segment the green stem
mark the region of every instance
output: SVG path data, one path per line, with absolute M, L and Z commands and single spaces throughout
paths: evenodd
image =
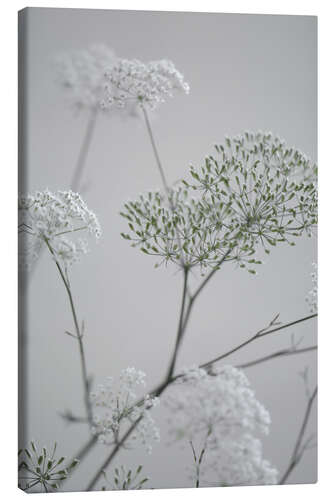
M 170 381 L 173 375 L 176 361 L 177 355 L 182 337 L 184 332 L 183 318 L 185 309 L 186 296 L 187 292 L 188 272 L 189 272 L 188 268 L 184 268 L 184 277 L 182 297 L 180 314 L 177 332 L 177 336 L 174 351 L 171 360 L 169 368 L 167 374 L 166 381 Z
M 49 250 L 55 261 L 56 266 L 58 270 L 65 287 L 69 300 L 75 328 L 75 337 L 78 341 L 82 375 L 84 387 L 84 398 L 87 415 L 89 424 L 93 423 L 92 422 L 92 411 L 91 407 L 89 394 L 90 390 L 89 378 L 88 377 L 85 357 L 83 341 L 83 335 L 80 329 L 79 325 L 76 311 L 72 294 L 69 281 L 66 277 L 60 265 L 56 255 L 47 239 L 44 240 Z
M 79 153 L 78 161 L 77 162 L 70 185 L 71 190 L 75 192 L 79 190 L 85 166 L 88 153 L 91 143 L 96 123 L 98 112 L 98 107 L 94 107 L 91 111 L 91 114 L 88 121 L 87 127 Z
M 194 294 L 189 296 L 188 304 L 186 310 L 184 309 L 185 303 L 184 295 L 183 297 L 181 313 L 180 317 L 182 321 L 178 328 L 177 339 L 175 349 L 170 366 L 168 374 L 169 378 L 167 380 L 171 379 L 174 371 L 174 367 L 176 362 L 179 351 L 180 346 L 183 338 L 189 321 L 193 306 L 196 300 L 202 291 L 226 259 L 231 251 L 230 249 L 211 271 L 203 281 Z M 184 286 L 186 286 L 186 290 L 184 287 L 184 291 L 186 294 L 187 284 L 187 274 L 186 277 L 186 282 L 184 279 Z
M 141 105 L 148 133 L 153 150 L 156 161 L 161 177 L 164 189 L 167 195 L 169 195 L 169 188 L 164 171 L 162 165 L 157 148 L 150 123 L 147 111 L 143 105 Z

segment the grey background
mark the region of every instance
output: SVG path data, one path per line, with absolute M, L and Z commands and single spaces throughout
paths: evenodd
M 74 115 L 67 105 L 64 93 L 56 84 L 52 61 L 54 55 L 65 50 L 85 48 L 96 41 L 108 44 L 121 57 L 148 60 L 170 58 L 192 87 L 189 96 L 179 95 L 160 107 L 152 122 L 161 156 L 170 182 L 185 175 L 189 164 L 199 165 L 205 155 L 211 153 L 214 142 L 246 130 L 272 130 L 313 158 L 317 156 L 317 63 L 316 18 L 293 16 L 198 14 L 52 9 L 28 9 L 26 97 L 27 107 L 25 164 L 28 174 L 28 189 L 64 189 L 68 187 L 86 124 L 87 114 Z M 98 383 L 129 365 L 146 371 L 149 387 L 163 378 L 174 343 L 182 280 L 173 267 L 153 269 L 154 259 L 141 254 L 118 235 L 127 226 L 118 214 L 124 201 L 161 184 L 145 128 L 139 119 L 122 119 L 112 115 L 100 117 L 88 159 L 86 177 L 89 187 L 84 197 L 89 207 L 97 213 L 103 229 L 103 237 L 97 246 L 91 241 L 91 253 L 72 269 L 71 279 L 79 314 L 86 322 L 85 344 L 89 371 Z M 198 301 L 180 354 L 178 367 L 203 362 L 236 345 L 264 326 L 279 312 L 284 323 L 309 314 L 305 297 L 311 286 L 311 263 L 315 260 L 316 240 L 303 237 L 295 247 L 281 246 L 274 250 L 254 277 L 229 265 L 217 274 Z M 83 415 L 82 394 L 77 347 L 74 340 L 62 333 L 72 325 L 66 296 L 54 266 L 45 253 L 32 279 L 29 292 L 27 329 L 28 335 L 26 376 L 28 407 L 26 421 L 26 437 L 49 446 L 56 440 L 62 453 L 71 456 L 86 439 L 88 430 L 82 425 L 66 426 L 57 413 L 67 408 Z M 247 370 L 258 398 L 272 414 L 271 436 L 264 440 L 264 454 L 282 473 L 285 469 L 303 417 L 306 402 L 300 371 L 309 365 L 311 388 L 316 380 L 316 355 L 312 353 L 278 359 Z M 191 459 L 190 448 L 169 445 L 163 409 L 155 413 L 161 428 L 162 439 L 149 457 L 141 450 L 120 453 L 117 463 L 131 465 L 142 463 L 151 480 L 150 487 L 179 487 L 192 485 L 185 470 Z M 304 338 L 302 347 L 315 343 L 315 321 L 310 321 L 252 344 L 230 359 L 231 363 L 244 362 L 290 345 L 290 333 Z M 83 489 L 109 451 L 100 444 L 88 457 L 66 485 L 67 490 Z M 307 452 L 302 462 L 290 477 L 290 482 L 314 482 L 317 476 L 316 453 L 314 449 Z M 316 431 L 316 415 L 314 411 L 308 432 Z M 192 277 L 193 285 L 201 280 L 199 275 Z

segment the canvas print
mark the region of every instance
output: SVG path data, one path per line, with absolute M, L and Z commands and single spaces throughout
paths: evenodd
M 317 278 L 316 236 L 317 216 L 317 21 L 315 17 L 103 10 L 29 8 L 19 12 L 19 189 L 18 201 L 19 265 L 19 438 L 18 485 L 26 493 L 43 492 L 193 488 L 312 483 L 317 481 L 317 374 L 316 370 Z

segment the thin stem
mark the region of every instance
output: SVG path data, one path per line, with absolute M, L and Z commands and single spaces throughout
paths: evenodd
M 204 455 L 206 451 L 207 443 L 209 437 L 211 433 L 211 429 L 210 428 L 205 439 L 205 441 L 200 453 L 199 457 L 197 457 L 192 441 L 190 441 L 190 445 L 192 450 L 195 465 L 196 469 L 196 477 L 195 488 L 199 488 L 200 486 L 200 469 Z
M 243 369 L 251 367 L 276 358 L 286 356 L 300 354 L 307 352 L 314 351 L 312 350 L 317 350 L 317 345 L 309 347 L 300 349 L 289 349 L 278 351 L 269 355 L 262 357 L 246 363 L 240 364 L 242 365 L 237 365 L 237 368 L 239 368 Z
M 168 379 L 172 378 L 173 373 L 182 339 L 183 339 L 188 323 L 192 310 L 194 304 L 199 295 L 204 288 L 208 283 L 215 273 L 223 263 L 227 257 L 231 250 L 229 250 L 223 257 L 219 262 L 215 268 L 210 272 L 193 295 L 189 295 L 189 299 L 186 312 L 184 308 L 185 302 L 185 298 L 183 294 L 183 297 L 181 315 L 180 317 L 182 320 L 181 328 L 178 328 L 178 332 L 176 344 L 170 367 L 168 374 Z M 184 286 L 186 286 L 186 290 L 184 287 L 185 296 L 186 295 L 187 283 L 187 274 L 186 277 L 186 282 L 184 282 Z M 185 267 L 184 271 L 188 271 Z
M 169 188 L 164 171 L 162 165 L 157 148 L 150 123 L 149 117 L 144 105 L 141 105 L 145 121 L 147 127 L 148 133 L 153 150 L 156 161 L 161 177 L 164 189 L 167 195 L 169 194 Z
M 155 158 L 162 181 L 163 186 L 165 191 L 170 208 L 173 214 L 177 213 L 173 201 L 170 195 L 170 190 L 162 164 L 158 151 L 152 130 L 148 114 L 143 104 L 141 105 L 149 137 L 152 147 Z M 182 249 L 181 239 L 177 225 L 176 224 L 175 229 L 177 237 L 177 241 L 180 251 L 181 263 L 184 269 L 186 267 L 183 248 Z
M 300 461 L 306 448 L 307 447 L 301 447 L 302 443 L 308 423 L 314 401 L 317 395 L 317 387 L 316 387 L 308 401 L 308 402 L 304 416 L 298 436 L 295 444 L 289 464 L 279 483 L 280 484 L 284 484 L 293 470 L 297 465 Z
M 95 107 L 91 110 L 91 114 L 88 121 L 87 127 L 79 153 L 79 155 L 75 169 L 72 178 L 70 185 L 72 191 L 78 191 L 81 183 L 82 177 L 86 163 L 87 156 L 91 143 L 96 123 L 96 119 L 98 114 L 98 109 L 99 108 Z
M 90 482 L 87 488 L 87 491 L 91 491 L 99 479 L 103 472 L 108 466 L 123 444 L 130 436 L 137 426 L 143 417 L 141 415 L 131 426 L 120 441 L 119 441 L 113 449 L 111 453 L 106 459 L 103 464 L 98 470 L 94 477 Z
M 220 260 L 214 268 L 210 271 L 206 277 L 202 282 L 194 294 L 193 293 L 192 300 L 194 301 L 198 296 L 211 279 L 214 275 L 215 275 L 216 271 L 220 269 L 220 267 L 227 258 L 231 252 L 230 248 L 226 253 Z
M 84 349 L 83 342 L 82 338 L 83 336 L 78 323 L 77 315 L 72 294 L 69 281 L 66 277 L 52 248 L 48 240 L 45 238 L 45 242 L 50 252 L 55 260 L 55 263 L 65 287 L 69 300 L 75 328 L 75 338 L 77 339 L 79 346 L 79 350 L 81 365 L 82 375 L 84 387 L 84 398 L 88 421 L 91 425 L 92 421 L 92 412 L 89 395 L 90 389 L 90 385 L 87 370 Z
M 179 319 L 176 342 L 174 350 L 169 367 L 166 378 L 167 381 L 171 379 L 174 371 L 176 359 L 180 344 L 184 331 L 183 319 L 187 292 L 188 272 L 189 272 L 188 268 L 184 268 L 184 277 L 182 297 L 180 314 Z
M 236 352 L 247 345 L 256 340 L 264 336 L 272 334 L 294 325 L 308 320 L 317 316 L 317 314 L 313 314 L 308 316 L 307 316 L 286 324 L 280 326 L 276 328 L 267 331 L 266 332 L 267 328 L 259 331 L 252 336 L 248 339 L 237 346 L 217 357 L 210 361 L 200 365 L 200 368 L 206 368 L 212 364 L 223 359 Z

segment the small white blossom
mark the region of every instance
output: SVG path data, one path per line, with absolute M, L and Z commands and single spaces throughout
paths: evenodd
M 137 403 L 137 389 L 145 386 L 145 374 L 141 371 L 130 367 L 122 370 L 118 382 L 114 382 L 113 378 L 109 377 L 106 385 L 100 385 L 95 392 L 91 394 L 91 400 L 95 410 L 94 414 L 92 430 L 93 434 L 98 436 L 100 442 L 106 444 L 117 444 L 121 439 L 122 435 L 137 419 L 141 418 L 139 423 L 126 441 L 126 446 L 130 447 L 139 442 L 144 445 L 149 454 L 152 450 L 152 443 L 159 440 L 159 431 L 151 414 L 151 409 L 155 407 L 159 402 L 158 398 L 153 398 L 147 395 L 142 399 L 141 403 Z
M 199 433 L 211 428 L 215 435 L 232 436 L 241 432 L 257 432 L 267 434 L 269 429 L 270 421 L 269 413 L 257 400 L 247 378 L 243 372 L 231 366 L 223 366 L 211 376 L 203 369 L 186 370 L 184 378 L 171 388 L 167 401 L 167 405 L 172 412 L 172 431 L 177 435 L 183 433 L 190 440 L 194 439 Z
M 102 107 L 108 107 L 114 104 L 121 108 L 132 103 L 147 105 L 150 109 L 154 109 L 161 103 L 165 102 L 165 97 L 172 97 L 174 90 L 184 91 L 187 95 L 189 91 L 189 85 L 185 82 L 182 74 L 177 70 L 172 62 L 168 60 L 162 60 L 145 63 L 138 60 L 119 59 L 117 63 L 106 73 L 106 77 L 107 83 L 105 89 L 105 96 L 102 102 Z
M 254 436 L 258 434 L 267 434 L 270 426 L 270 417 L 268 412 L 256 398 L 247 378 L 243 372 L 231 366 L 226 365 L 209 373 L 202 369 L 197 368 L 186 370 L 178 382 L 172 385 L 166 398 L 165 402 L 171 413 L 170 424 L 171 435 L 175 438 L 200 443 L 205 449 L 202 473 L 214 471 L 215 480 L 219 485 L 271 484 L 277 481 L 277 471 L 262 457 L 260 441 Z
M 312 289 L 308 292 L 308 297 L 307 295 L 306 300 L 309 306 L 312 313 L 316 313 L 318 309 L 318 274 L 317 264 L 313 262 L 312 267 L 313 265 L 313 272 L 311 273 L 312 285 L 313 285 Z
M 101 229 L 96 216 L 86 205 L 79 194 L 71 191 L 58 191 L 54 193 L 47 190 L 32 195 L 21 195 L 18 200 L 19 216 L 19 233 L 21 237 L 19 244 L 20 257 L 24 265 L 28 266 L 38 257 L 41 247 L 46 244 L 53 253 L 55 258 L 59 259 L 67 266 L 77 261 L 81 255 L 87 253 L 88 249 L 86 241 L 80 238 L 75 239 L 76 234 L 89 233 L 98 239 L 101 234 Z
M 207 476 L 212 470 L 215 474 L 218 485 L 225 486 L 256 485 L 268 485 L 277 483 L 278 475 L 278 471 L 266 460 L 262 456 L 262 446 L 261 441 L 250 434 L 244 434 L 236 439 L 227 438 L 222 443 L 218 443 L 210 448 L 206 456 L 205 466 L 203 471 Z
M 117 60 L 114 51 L 105 45 L 101 44 L 94 44 L 86 50 L 79 50 L 73 51 L 60 55 L 56 58 L 56 63 L 58 75 L 57 79 L 61 86 L 65 88 L 68 92 L 73 105 L 78 109 L 85 108 L 98 108 L 103 95 L 105 84 L 104 78 L 105 72 L 111 68 Z

